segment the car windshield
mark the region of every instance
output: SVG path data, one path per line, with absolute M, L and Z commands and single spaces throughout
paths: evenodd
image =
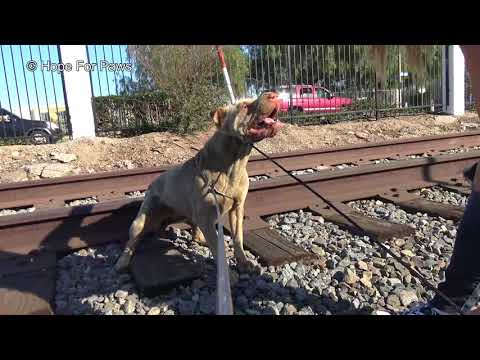
M 313 92 L 312 88 L 308 87 L 303 87 L 305 88 L 301 88 L 300 92 L 300 96 L 304 98 L 312 98 L 313 96 Z
M 319 98 L 328 98 L 329 92 L 324 89 L 320 88 L 316 88 L 317 96 Z

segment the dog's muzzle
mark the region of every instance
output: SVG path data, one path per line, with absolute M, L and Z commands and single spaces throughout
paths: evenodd
M 247 135 L 254 143 L 267 138 L 275 136 L 284 125 L 278 118 L 277 116 L 280 106 L 280 101 L 277 92 L 267 92 L 260 96 L 253 105 L 256 110 L 256 114 L 255 118 L 247 131 Z

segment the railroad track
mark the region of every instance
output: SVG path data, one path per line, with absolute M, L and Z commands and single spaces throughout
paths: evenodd
M 0 185 L 0 209 L 35 207 L 33 212 L 0 217 L 0 312 L 31 313 L 53 313 L 51 302 L 55 289 L 55 266 L 57 255 L 81 248 L 125 241 L 130 224 L 137 212 L 142 198 L 127 198 L 128 193 L 145 190 L 154 178 L 170 167 L 130 170 Z M 480 160 L 480 131 L 466 133 L 333 148 L 315 151 L 275 154 L 273 158 L 289 171 L 295 171 L 298 176 L 361 224 L 367 235 L 386 240 L 411 234 L 412 229 L 408 226 L 368 217 L 347 206 L 348 201 L 372 198 L 394 203 L 405 209 L 430 213 L 448 219 L 459 220 L 464 210 L 457 206 L 437 203 L 423 199 L 411 192 L 416 189 L 437 185 L 468 195 L 469 189 L 462 176 L 462 169 Z M 278 265 L 291 261 L 315 261 L 317 257 L 293 245 L 271 228 L 264 218 L 271 215 L 302 209 L 308 209 L 330 221 L 349 228 L 345 220 L 273 164 L 260 156 L 255 156 L 248 163 L 249 176 L 269 177 L 263 181 L 252 181 L 246 203 L 245 232 L 245 245 L 265 266 Z M 65 206 L 71 201 L 91 197 L 97 198 L 99 203 L 73 207 Z M 461 149 L 460 153 L 448 154 L 451 149 Z M 378 163 L 389 158 L 389 164 Z M 350 167 L 338 169 L 343 163 Z

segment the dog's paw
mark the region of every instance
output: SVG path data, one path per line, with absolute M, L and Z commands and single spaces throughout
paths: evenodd
M 194 229 L 192 233 L 192 240 L 198 244 L 202 246 L 208 246 L 208 244 L 202 232 L 197 228 L 198 229 Z
M 254 275 L 261 275 L 262 273 L 262 267 L 250 260 L 245 260 L 237 263 L 237 268 L 240 273 L 246 273 Z
M 127 271 L 128 267 L 130 263 L 130 256 L 127 254 L 122 254 L 120 258 L 119 258 L 114 266 L 115 271 L 118 272 L 123 272 Z
M 193 238 L 192 236 L 192 240 L 198 244 L 202 246 L 208 246 L 208 244 L 204 237 L 202 236 L 194 236 Z

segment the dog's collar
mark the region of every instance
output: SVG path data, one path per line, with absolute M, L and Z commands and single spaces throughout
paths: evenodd
M 242 142 L 244 144 L 248 145 L 253 146 L 253 141 L 247 137 L 245 136 L 242 137 L 237 134 L 233 134 L 226 131 L 220 128 L 221 129 L 217 129 L 216 131 L 224 135 L 236 138 Z
M 215 187 L 221 175 L 221 173 L 220 172 L 214 184 L 209 184 L 208 181 L 204 175 L 200 170 L 199 172 L 200 176 L 201 176 L 205 183 L 209 193 L 213 192 L 218 195 L 234 200 L 231 196 L 227 195 L 222 192 L 218 191 Z
M 218 182 L 221 175 L 221 173 L 220 172 L 217 178 L 213 184 L 209 184 L 208 180 L 204 175 L 201 170 L 198 164 L 199 159 L 197 156 L 195 163 L 199 175 L 203 180 L 205 183 L 205 185 L 208 189 L 208 193 L 210 193 L 214 192 L 214 193 L 222 196 L 229 199 L 234 200 L 232 196 L 227 195 L 222 192 L 218 191 L 215 187 Z

